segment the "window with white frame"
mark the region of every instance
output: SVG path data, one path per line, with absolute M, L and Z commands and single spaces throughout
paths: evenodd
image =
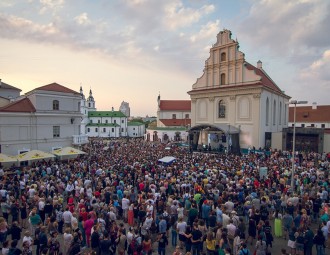
M 55 138 L 60 137 L 60 126 L 53 126 L 53 137 Z

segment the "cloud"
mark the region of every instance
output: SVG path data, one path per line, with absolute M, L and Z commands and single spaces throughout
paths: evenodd
M 47 24 L 43 25 L 37 24 L 30 20 L 10 15 L 11 16 L 0 14 L 0 28 L 3 38 L 34 38 L 34 40 L 51 40 L 58 39 L 55 41 L 60 41 L 64 39 L 65 35 L 60 32 L 55 23 L 51 22 Z
M 163 8 L 165 8 L 165 12 L 164 23 L 169 29 L 173 30 L 182 27 L 190 26 L 191 25 L 198 22 L 203 16 L 212 13 L 215 9 L 214 5 L 203 5 L 201 8 L 197 9 L 190 8 L 186 8 L 181 1 L 169 1 L 169 3 Z
M 303 70 L 302 70 L 300 74 L 302 79 L 319 79 L 323 81 L 327 81 L 330 82 L 330 71 L 329 73 L 330 67 L 330 49 L 329 49 L 325 51 L 324 52 L 321 58 L 315 61 L 307 68 Z
M 211 37 L 216 37 L 219 31 L 220 20 L 217 20 L 213 22 L 208 22 L 206 25 L 202 26 L 201 30 L 197 33 L 190 36 L 191 43 L 192 42 L 194 42 L 210 38 Z
M 219 20 L 211 20 L 209 16 L 215 11 L 215 6 L 208 4 L 196 2 L 192 5 L 190 1 L 170 0 L 162 0 L 156 1 L 146 0 L 124 1 L 111 2 L 105 1 L 101 11 L 99 6 L 94 5 L 91 9 L 77 8 L 71 1 L 57 0 L 40 0 L 37 4 L 35 0 L 33 7 L 38 9 L 42 6 L 44 12 L 52 12 L 54 15 L 33 16 L 15 12 L 11 15 L 0 12 L 0 33 L 3 38 L 12 39 L 18 39 L 30 42 L 54 45 L 76 50 L 83 50 L 124 61 L 137 61 L 142 65 L 153 68 L 166 68 L 180 70 L 189 73 L 198 66 L 199 70 L 201 65 L 208 56 L 206 50 L 216 39 L 216 35 L 219 31 Z
M 271 50 L 277 53 L 288 53 L 293 48 L 305 47 L 310 48 L 323 47 L 329 45 L 328 32 L 328 28 L 330 20 L 330 2 L 321 0 L 279 0 L 275 1 L 267 0 L 262 1 L 256 1 L 251 7 L 247 18 L 243 20 L 239 27 L 239 34 L 250 40 L 250 42 L 258 46 L 267 47 Z
M 91 21 L 90 21 L 86 12 L 83 13 L 75 17 L 74 20 L 78 23 L 76 24 L 83 25 L 87 25 L 91 23 Z

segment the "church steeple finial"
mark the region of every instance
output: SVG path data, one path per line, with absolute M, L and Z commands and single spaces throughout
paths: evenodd
M 90 88 L 89 94 L 88 101 L 94 101 L 93 94 L 92 93 L 92 89 Z

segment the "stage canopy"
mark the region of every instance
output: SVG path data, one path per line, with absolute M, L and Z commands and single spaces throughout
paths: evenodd
M 167 156 L 165 157 L 164 157 L 158 160 L 158 162 L 165 163 L 165 164 L 169 164 L 175 161 L 176 159 L 176 158 L 171 156 Z

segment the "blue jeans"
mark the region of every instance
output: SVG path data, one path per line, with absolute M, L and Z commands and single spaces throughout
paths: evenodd
M 177 234 L 176 230 L 172 229 L 171 233 L 172 235 L 172 240 L 171 238 L 172 246 L 175 247 L 176 247 L 177 243 Z
M 200 255 L 200 244 L 192 244 L 192 255 Z
M 317 255 L 325 255 L 325 249 L 323 245 L 316 245 L 316 249 Z
M 165 255 L 165 247 L 158 247 L 158 254 L 161 255 Z
M 6 241 L 7 237 L 7 232 L 3 232 L 5 233 L 0 233 L 0 243 L 2 243 Z

